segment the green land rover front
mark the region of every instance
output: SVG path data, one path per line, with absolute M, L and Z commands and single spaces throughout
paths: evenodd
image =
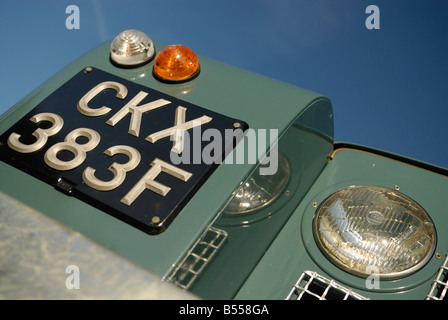
M 152 40 L 141 32 L 129 29 L 112 40 L 101 44 L 65 67 L 15 105 L 0 118 L 0 213 L 1 296 L 7 298 L 54 298 L 241 299 L 245 300 L 340 299 L 405 300 L 444 299 L 447 288 L 447 169 L 355 144 L 334 142 L 333 112 L 330 100 L 323 95 L 201 56 L 186 47 L 172 47 Z M 73 270 L 83 279 L 81 290 L 69 290 L 76 285 Z

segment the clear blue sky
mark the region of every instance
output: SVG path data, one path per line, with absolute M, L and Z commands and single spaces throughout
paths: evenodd
M 4 112 L 32 90 L 71 61 L 103 41 L 110 39 L 123 30 L 133 28 L 143 30 L 153 39 L 167 44 L 180 43 L 187 45 L 199 54 L 247 69 L 327 95 L 332 100 L 335 116 L 335 139 L 369 146 L 400 154 L 448 168 L 448 79 L 448 0 L 262 0 L 126 0 L 86 0 L 82 1 L 48 0 L 42 1 L 6 0 L 0 2 L 0 23 L 2 34 L 0 49 L 0 113 Z M 80 30 L 69 30 L 65 27 L 66 7 L 73 4 L 80 8 Z M 368 30 L 365 26 L 367 5 L 377 5 L 380 10 L 380 30 Z

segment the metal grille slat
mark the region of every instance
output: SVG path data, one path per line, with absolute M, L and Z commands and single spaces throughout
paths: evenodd
M 171 282 L 184 289 L 189 289 L 193 284 L 196 279 L 210 262 L 215 255 L 224 243 L 228 236 L 225 231 L 211 227 L 196 243 L 189 251 L 182 261 L 176 267 L 164 280 Z
M 426 298 L 426 300 L 444 300 L 447 292 L 448 290 L 448 254 L 447 254 L 445 259 L 441 267 L 440 267 L 437 275 Z
M 292 288 L 285 300 L 303 300 L 307 298 L 310 299 L 329 300 L 333 299 L 342 300 L 347 300 L 351 299 L 360 300 L 368 300 L 368 299 L 358 294 L 351 289 L 343 287 L 337 283 L 322 276 L 315 272 L 309 271 L 304 271 Z

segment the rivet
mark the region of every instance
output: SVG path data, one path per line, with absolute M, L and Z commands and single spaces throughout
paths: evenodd
M 237 122 L 236 121 L 233 125 L 234 129 L 242 128 L 241 127 L 241 123 Z
M 86 67 L 84 71 L 84 73 L 89 73 L 93 71 L 92 67 Z
M 396 188 L 394 189 L 398 191 L 399 189 L 400 191 L 400 187 L 397 185 L 396 184 L 394 188 Z
M 151 221 L 153 223 L 151 224 L 156 224 L 160 222 L 160 218 L 158 216 L 154 216 Z
M 317 202 L 315 202 L 311 205 L 314 207 L 317 207 Z

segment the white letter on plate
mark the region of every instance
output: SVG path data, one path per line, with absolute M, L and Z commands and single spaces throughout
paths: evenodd
M 186 108 L 179 106 L 176 110 L 174 126 L 157 132 L 150 135 L 145 139 L 152 143 L 164 138 L 174 135 L 172 151 L 180 154 L 183 150 L 184 145 L 183 144 L 184 131 L 188 130 L 206 123 L 210 122 L 213 118 L 203 115 L 203 116 L 187 122 L 185 123 Z
M 129 161 L 124 164 L 120 164 L 115 162 L 107 169 L 114 174 L 114 178 L 109 181 L 103 181 L 96 178 L 95 174 L 96 170 L 90 167 L 90 166 L 85 169 L 83 173 L 83 178 L 84 182 L 92 188 L 97 190 L 104 191 L 109 191 L 114 189 L 121 185 L 125 179 L 126 175 L 126 172 L 130 171 L 136 168 L 140 162 L 141 156 L 139 152 L 135 149 L 131 147 L 123 145 L 110 147 L 103 153 L 111 157 L 117 154 L 123 154 L 129 157 Z
M 121 99 L 125 98 L 128 92 L 127 88 L 123 85 L 117 82 L 110 81 L 106 81 L 99 84 L 93 88 L 81 98 L 79 102 L 77 107 L 79 112 L 87 116 L 94 117 L 101 116 L 107 114 L 112 109 L 105 106 L 97 109 L 93 109 L 88 106 L 88 103 L 97 95 L 104 90 L 109 89 L 113 89 L 117 91 L 116 97 Z
M 83 163 L 86 158 L 86 153 L 96 148 L 101 140 L 99 133 L 94 130 L 87 128 L 78 128 L 68 134 L 63 142 L 57 143 L 48 149 L 44 156 L 44 160 L 47 165 L 57 170 L 64 171 L 74 169 Z M 64 150 L 67 150 L 73 154 L 74 158 L 68 161 L 60 160 L 57 156 L 59 152 Z M 82 144 L 77 143 L 76 139 L 81 136 L 87 138 L 89 142 Z
M 62 128 L 64 124 L 63 119 L 59 115 L 52 113 L 41 113 L 33 116 L 30 120 L 35 123 L 39 123 L 42 121 L 48 121 L 53 124 L 50 128 L 44 129 L 38 128 L 31 134 L 38 139 L 33 144 L 27 145 L 20 142 L 19 140 L 21 136 L 15 132 L 10 135 L 8 139 L 8 144 L 10 148 L 18 152 L 23 153 L 30 153 L 36 151 L 40 149 L 47 143 L 48 137 L 57 134 Z
M 156 158 L 151 164 L 152 168 L 143 176 L 121 201 L 123 203 L 130 206 L 144 190 L 148 189 L 160 195 L 164 196 L 172 189 L 154 180 L 162 171 L 185 182 L 188 181 L 192 174 L 173 165 Z
M 112 117 L 106 122 L 109 125 L 114 126 L 125 117 L 128 113 L 132 114 L 128 133 L 129 133 L 137 137 L 139 136 L 142 114 L 149 111 L 166 105 L 172 102 L 162 99 L 161 99 L 139 106 L 137 105 L 149 94 L 145 92 L 141 91 L 120 110 Z

